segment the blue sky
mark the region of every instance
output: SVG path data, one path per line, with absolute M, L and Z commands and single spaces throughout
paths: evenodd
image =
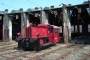
M 21 8 L 23 8 L 25 12 L 28 8 L 34 8 L 39 6 L 35 5 L 36 3 L 37 4 L 41 6 L 42 7 L 48 6 L 48 7 L 52 5 L 56 6 L 54 7 L 60 7 L 58 5 L 62 3 L 66 4 L 70 4 L 69 3 L 73 5 L 80 4 L 84 2 L 85 1 L 89 1 L 87 0 L 29 0 L 30 2 L 29 2 L 26 0 L 1 0 L 0 3 L 2 3 L 7 5 L 9 6 L 7 6 L 0 4 L 0 11 L 2 11 L 6 9 L 8 9 L 10 13 L 11 10 L 17 10 Z M 7 7 L 10 6 L 12 7 Z M 10 8 L 13 7 L 15 8 Z M 31 1 L 32 2 L 33 2 L 32 4 Z M 33 3 L 34 3 L 35 3 L 34 5 Z M 67 1 L 68 1 L 68 2 L 67 3 Z

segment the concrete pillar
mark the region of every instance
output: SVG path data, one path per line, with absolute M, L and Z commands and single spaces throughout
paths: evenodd
M 67 10 L 67 20 L 68 32 L 68 39 L 70 43 L 71 40 L 71 23 L 70 14 L 70 10 Z
M 9 40 L 12 41 L 12 20 L 10 16 L 9 19 Z
M 68 42 L 68 38 L 67 35 L 68 37 L 67 31 L 68 33 L 67 26 L 66 22 L 67 24 L 66 19 L 66 8 L 64 3 L 63 5 L 63 9 L 62 7 L 63 15 L 63 34 L 64 42 L 67 43 Z
M 69 42 L 70 39 L 71 41 L 71 25 L 69 17 L 70 12 L 66 10 L 68 9 L 66 7 L 63 3 L 63 10 L 62 8 L 63 14 L 63 33 L 64 41 L 65 43 Z
M 49 24 L 48 19 L 48 13 L 46 13 L 46 12 L 41 10 L 41 11 L 40 15 L 41 13 L 40 18 L 40 23 L 45 24 Z
M 22 11 L 24 10 L 22 9 L 20 9 L 21 15 L 21 30 L 22 38 L 25 38 L 25 29 L 27 26 L 26 22 L 27 23 L 26 17 L 26 13 Z
M 9 25 L 8 24 L 9 18 L 7 12 L 8 14 L 8 10 L 6 9 L 4 13 L 3 22 L 3 41 L 9 41 Z
M 29 20 L 29 14 L 27 14 L 26 19 L 27 24 L 26 22 L 27 28 L 29 26 L 29 22 L 30 18 Z

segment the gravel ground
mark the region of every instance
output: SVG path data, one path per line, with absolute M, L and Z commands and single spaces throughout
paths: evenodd
M 6 58 L 10 58 L 16 56 L 18 56 L 25 53 L 29 53 L 30 52 L 30 54 L 19 57 L 18 57 L 13 60 L 27 60 L 36 56 L 42 55 L 43 53 L 48 52 L 52 50 L 54 50 L 58 48 L 66 46 L 68 44 L 56 44 L 56 45 L 45 49 L 38 52 L 32 53 L 31 54 L 32 51 L 21 51 L 21 52 L 17 50 L 7 50 L 0 52 L 0 56 L 1 54 L 0 59 L 1 60 L 5 60 Z M 82 60 L 82 58 L 86 56 L 86 54 L 90 53 L 90 45 L 84 45 L 86 46 L 82 47 L 79 49 L 73 52 L 64 58 L 59 60 Z M 54 52 L 44 56 L 36 60 L 57 60 L 55 59 L 61 56 L 61 55 L 67 52 L 73 48 L 75 47 L 67 47 L 69 48 L 65 48 L 59 51 Z M 12 53 L 9 52 L 13 52 L 16 51 L 18 52 Z M 5 46 L 0 46 L 0 47 L 4 47 Z M 6 53 L 10 53 L 11 54 L 6 54 Z M 90 58 L 86 59 L 89 60 L 90 60 Z M 13 45 L 12 43 L 11 45 Z M 1 55 L 2 54 L 4 55 Z
M 65 53 L 72 49 L 73 47 L 69 48 L 64 48 L 63 50 L 57 51 L 54 53 L 52 53 L 46 56 L 39 58 L 42 60 L 54 60 L 60 56 L 64 53 Z
M 68 44 L 58 44 L 55 46 L 53 46 L 49 48 L 42 50 L 38 52 L 26 55 L 22 57 L 17 58 L 17 60 L 27 60 L 36 56 L 41 55 L 46 52 L 48 52 L 55 49 L 66 46 Z
M 0 42 L 0 46 L 5 45 L 16 44 L 18 43 L 14 41 L 10 41 L 8 42 Z
M 68 56 L 61 60 L 82 60 L 86 55 L 86 54 L 90 53 L 90 45 L 87 45 L 83 47 L 76 51 L 72 53 Z
M 35 56 L 40 55 L 48 51 L 54 50 L 53 49 L 56 49 L 67 45 L 67 44 L 57 44 L 55 46 L 49 47 L 50 48 L 45 49 L 35 53 L 31 53 L 30 51 L 22 51 L 21 53 L 20 51 L 17 50 L 12 50 L 13 49 L 5 50 L 0 52 L 0 60 L 4 60 L 8 58 L 11 58 L 15 56 L 18 56 L 25 53 L 28 53 L 30 52 L 30 54 L 24 56 L 23 57 L 21 56 L 21 57 L 19 57 L 19 58 L 17 57 L 17 58 L 15 58 L 15 60 L 28 60 L 30 58 Z M 11 48 L 12 46 L 15 45 L 15 43 L 9 44 L 7 43 L 7 45 L 3 44 L 0 46 L 0 49 L 4 48 L 2 49 Z M 18 51 L 14 53 L 10 53 L 15 51 Z M 2 47 L 5 47 L 5 48 Z M 9 46 L 11 46 L 9 47 Z M 17 43 L 16 44 L 17 44 Z M 7 46 L 7 47 L 6 46 Z M 13 47 L 14 48 L 14 47 Z
M 28 52 L 24 52 L 23 50 L 23 52 L 17 51 L 18 52 L 7 54 L 3 54 L 5 55 L 0 56 L 0 59 L 4 60 L 10 58 L 15 57 L 13 56 L 18 56 L 25 53 L 29 53 Z M 13 52 L 13 51 L 12 50 L 12 52 Z
M 73 52 L 64 58 L 59 60 L 82 60 L 84 56 L 85 58 L 86 54 L 90 53 L 90 45 L 85 45 L 85 46 Z M 42 57 L 39 59 L 36 60 L 56 60 L 56 58 L 60 57 L 60 56 L 70 50 L 72 49 L 70 48 L 65 49 L 60 51 L 58 51 L 54 53 L 52 53 L 46 56 Z M 86 59 L 89 60 L 90 60 L 90 58 Z

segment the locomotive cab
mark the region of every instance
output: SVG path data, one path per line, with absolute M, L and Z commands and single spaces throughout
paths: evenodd
M 48 31 L 49 38 L 52 38 L 48 40 L 52 40 L 50 42 L 54 44 L 55 44 L 60 41 L 59 31 L 59 27 L 52 25 L 50 25 L 54 28 L 48 28 L 49 32 Z
M 49 45 L 58 43 L 60 40 L 59 32 L 59 28 L 56 26 L 44 24 L 39 24 L 38 26 L 34 26 L 30 25 L 25 29 L 25 36 L 26 34 L 25 38 L 20 38 L 20 35 L 19 37 L 18 45 L 20 45 L 19 43 L 23 43 L 21 44 L 22 48 L 25 49 L 37 49 L 35 50 L 39 49 L 44 46 L 48 46 Z
M 53 36 L 54 41 L 53 39 L 54 43 L 60 42 L 60 37 L 59 33 L 60 35 L 59 30 L 60 32 L 59 27 L 55 26 L 53 26 L 54 28 L 54 33 L 53 31 L 54 38 Z

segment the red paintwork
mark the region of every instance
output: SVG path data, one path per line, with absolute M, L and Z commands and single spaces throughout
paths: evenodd
M 59 30 L 59 29 L 58 28 L 54 28 L 53 26 L 45 24 L 38 24 L 38 26 L 34 26 L 36 27 L 32 26 L 32 24 L 30 24 L 26 29 L 26 33 L 25 36 L 26 34 L 25 38 L 36 38 L 49 37 L 49 42 L 54 43 L 56 43 L 60 41 Z M 40 40 L 40 44 L 43 44 L 43 40 Z M 54 29 L 58 29 L 58 30 L 55 31 L 58 33 L 55 33 Z
M 54 33 L 54 38 L 53 36 L 54 42 L 59 42 L 60 41 L 59 34 L 59 29 L 56 29 L 56 33 Z
M 18 38 L 21 38 L 21 33 L 19 32 L 18 34 L 17 32 Z
M 40 45 L 44 44 L 42 39 L 41 38 L 39 44 L 40 42 Z

